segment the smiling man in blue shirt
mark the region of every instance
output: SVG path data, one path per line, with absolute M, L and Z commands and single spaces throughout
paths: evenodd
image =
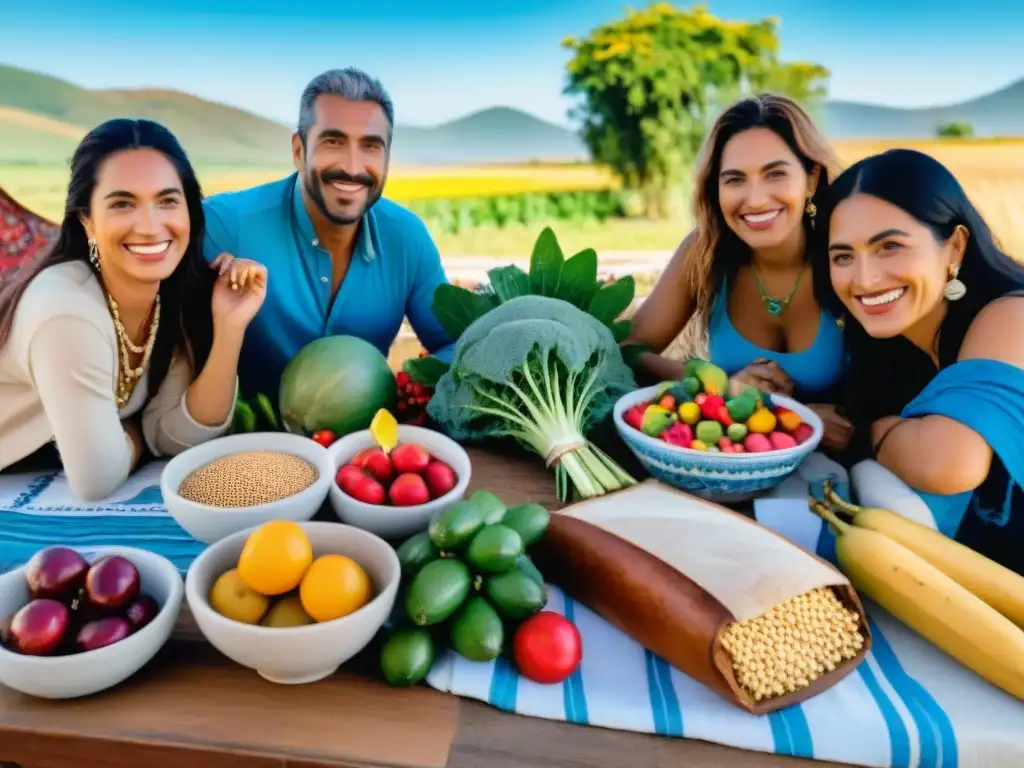
M 226 252 L 231 259 L 249 259 L 267 266 L 268 292 L 263 306 L 247 330 L 239 366 L 240 390 L 248 396 L 260 392 L 276 400 L 281 374 L 291 358 L 307 343 L 325 336 L 345 334 L 364 338 L 386 355 L 406 316 L 425 349 L 447 361 L 453 341 L 430 311 L 435 288 L 447 280 L 437 248 L 423 222 L 409 210 L 382 197 L 389 164 L 394 118 L 393 104 L 381 84 L 358 69 L 329 70 L 311 81 L 301 96 L 298 129 L 291 141 L 295 175 L 250 189 L 212 196 L 205 202 L 206 230 L 204 253 L 210 263 Z

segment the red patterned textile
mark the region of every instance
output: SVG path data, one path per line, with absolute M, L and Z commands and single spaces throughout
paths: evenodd
M 18 203 L 0 188 L 0 279 L 10 276 L 15 271 L 36 256 L 56 239 L 58 228 L 55 224 L 33 213 Z

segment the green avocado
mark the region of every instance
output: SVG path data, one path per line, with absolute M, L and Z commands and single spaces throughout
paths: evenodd
M 444 622 L 460 608 L 471 593 L 473 579 L 470 571 L 466 564 L 456 558 L 444 558 L 426 564 L 413 579 L 408 588 L 405 599 L 406 614 L 413 623 L 419 626 L 428 626 Z
M 431 520 L 428 529 L 429 535 L 436 547 L 441 550 L 457 550 L 469 543 L 472 539 L 485 525 L 485 510 L 471 500 L 463 499 L 453 504 Z
M 470 599 L 452 623 L 450 635 L 451 646 L 454 651 L 468 660 L 482 662 L 491 661 L 503 652 L 504 644 L 504 627 L 500 616 L 485 598 L 478 595 Z
M 471 541 L 465 552 L 465 560 L 473 571 L 483 574 L 491 574 L 502 573 L 514 567 L 517 560 L 524 552 L 523 539 L 517 531 L 506 525 L 498 523 L 483 527 Z
M 426 677 L 436 657 L 436 647 L 430 632 L 422 628 L 415 628 L 395 632 L 382 647 L 380 660 L 383 677 L 388 684 L 398 687 L 415 685 Z

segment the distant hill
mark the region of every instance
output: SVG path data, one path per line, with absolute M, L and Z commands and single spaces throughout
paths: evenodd
M 66 153 L 61 141 L 40 157 L 31 149 L 46 141 L 43 137 L 49 135 L 68 136 L 57 124 L 84 131 L 112 117 L 141 117 L 160 121 L 172 130 L 197 164 L 229 166 L 279 166 L 289 164 L 290 130 L 285 126 L 245 111 L 176 91 L 163 89 L 129 90 L 88 90 L 51 76 L 0 65 L 0 106 L 50 119 L 49 125 L 30 126 L 24 120 L 12 119 L 12 113 L 0 113 L 0 161 L 46 161 L 49 154 L 62 154 L 66 158 L 77 142 L 72 141 Z
M 504 107 L 492 107 L 435 127 L 396 126 L 393 151 L 397 162 L 412 164 L 488 163 L 587 159 L 589 155 L 581 140 L 571 131 L 515 109 Z
M 906 139 L 934 137 L 937 126 L 953 122 L 967 122 L 973 126 L 975 135 L 979 137 L 1014 136 L 1024 135 L 1024 78 L 1001 89 L 958 104 L 928 108 L 907 109 L 836 100 L 827 102 L 819 108 L 823 129 L 831 136 L 844 139 L 863 138 L 889 138 Z
M 0 65 L 0 163 L 54 164 L 66 162 L 84 131 L 115 116 L 145 117 L 162 122 L 176 134 L 197 166 L 238 168 L 280 168 L 290 166 L 290 127 L 243 110 L 168 89 L 88 90 L 52 76 Z M 434 127 L 400 125 L 396 127 L 393 163 L 412 165 L 442 165 L 586 159 L 587 153 L 581 139 L 570 130 L 509 107 L 492 107 Z M 934 136 L 938 125 L 955 121 L 971 122 L 977 136 L 1024 135 L 1024 79 L 1003 89 L 956 105 L 925 109 L 904 109 L 839 101 L 826 102 L 816 110 L 824 128 L 832 138 L 925 138 Z

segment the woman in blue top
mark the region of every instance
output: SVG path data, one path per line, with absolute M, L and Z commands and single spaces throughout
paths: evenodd
M 901 148 L 857 162 L 836 180 L 823 207 L 829 244 L 815 272 L 828 307 L 849 313 L 844 328 L 850 357 L 850 413 L 856 427 L 851 450 L 873 458 L 917 492 L 929 507 L 937 529 L 1012 569 L 1024 573 L 1024 345 L 1024 268 L 1004 253 L 952 174 L 934 158 Z
M 724 112 L 713 125 L 697 163 L 695 213 L 696 229 L 682 242 L 651 293 L 634 315 L 631 342 L 647 345 L 653 352 L 641 356 L 640 363 L 651 374 L 662 379 L 680 378 L 683 363 L 660 355 L 693 319 L 699 333 L 707 333 L 710 360 L 726 371 L 737 383 L 755 385 L 765 391 L 790 394 L 813 407 L 826 424 L 823 446 L 843 450 L 850 436 L 851 425 L 830 403 L 836 403 L 846 364 L 841 329 L 835 317 L 822 310 L 815 296 L 809 247 L 823 193 L 839 168 L 839 161 L 807 113 L 795 102 L 780 96 L 767 94 L 743 99 Z

